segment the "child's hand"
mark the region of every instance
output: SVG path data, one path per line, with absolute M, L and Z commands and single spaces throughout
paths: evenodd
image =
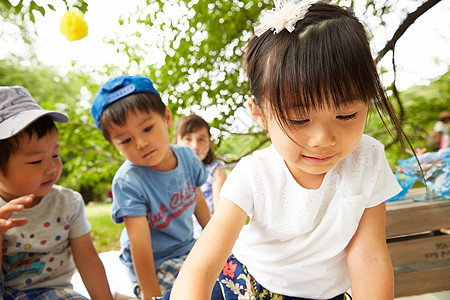
M 10 201 L 6 204 L 0 208 L 0 234 L 4 234 L 8 229 L 25 225 L 28 221 L 27 218 L 10 219 L 13 213 L 14 212 L 23 210 L 25 205 L 30 203 L 33 201 L 34 195 L 28 195 Z

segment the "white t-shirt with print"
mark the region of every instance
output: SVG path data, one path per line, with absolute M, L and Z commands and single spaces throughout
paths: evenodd
M 13 218 L 28 218 L 28 224 L 10 229 L 3 236 L 3 259 L 2 264 L 5 275 L 5 286 L 17 290 L 22 290 L 38 288 L 71 288 L 71 278 L 75 271 L 75 267 L 70 248 L 70 240 L 87 234 L 90 230 L 90 225 L 84 214 L 84 201 L 79 193 L 54 184 L 52 191 L 44 197 L 38 205 L 13 214 Z M 7 203 L 0 198 L 0 207 Z
M 228 199 L 243 209 L 250 218 L 249 224 L 243 227 L 233 249 L 233 253 L 240 262 L 246 265 L 250 274 L 263 286 L 273 292 L 289 296 L 319 299 L 331 298 L 346 291 L 350 286 L 349 276 L 346 261 L 346 247 L 356 231 L 365 209 L 376 206 L 402 190 L 386 161 L 383 144 L 368 136 L 364 135 L 352 154 L 340 162 L 327 173 L 320 188 L 316 190 L 309 190 L 300 186 L 291 175 L 283 159 L 272 146 L 256 152 L 240 161 L 228 177 L 221 191 L 221 196 Z

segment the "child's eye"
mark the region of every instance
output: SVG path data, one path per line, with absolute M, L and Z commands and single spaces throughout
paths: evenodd
M 305 125 L 311 120 L 307 119 L 303 119 L 305 120 L 290 120 L 290 121 L 293 125 L 300 126 Z
M 42 160 L 36 160 L 38 161 L 33 161 L 28 163 L 28 164 L 32 164 L 33 165 L 38 164 L 42 162 Z
M 346 115 L 340 115 L 336 117 L 338 119 L 346 121 L 344 120 L 350 120 L 356 118 L 357 114 L 358 113 L 352 113 L 354 114 Z
M 59 158 L 59 154 L 56 154 L 51 157 L 55 158 Z
M 149 132 L 152 128 L 154 126 L 149 126 L 145 128 L 144 131 L 145 132 Z
M 129 144 L 127 143 L 131 142 L 131 138 L 128 138 L 124 140 L 120 143 L 123 144 Z

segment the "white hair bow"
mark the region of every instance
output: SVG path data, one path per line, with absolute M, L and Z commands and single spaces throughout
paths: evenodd
M 315 1 L 307 0 L 274 0 L 275 6 L 272 10 L 262 12 L 260 18 L 259 24 L 255 26 L 255 34 L 259 37 L 269 29 L 274 31 L 274 35 L 285 29 L 291 32 L 295 29 L 296 22 L 304 18 L 305 15 L 310 7 Z

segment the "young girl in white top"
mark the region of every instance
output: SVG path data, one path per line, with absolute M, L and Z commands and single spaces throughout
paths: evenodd
M 323 2 L 276 1 L 276 9 L 264 13 L 246 50 L 244 62 L 253 97 L 248 103 L 253 117 L 270 135 L 273 145 L 241 160 L 228 177 L 221 191 L 221 198 L 217 209 L 186 260 L 173 287 L 170 299 L 344 299 L 344 293 L 351 287 L 352 299 L 393 299 L 393 271 L 385 240 L 385 200 L 402 191 L 386 161 L 383 144 L 363 134 L 369 108 L 376 107 L 381 116 L 386 115 L 385 124 L 391 123 L 402 140 L 406 139 L 381 85 L 364 27 L 350 10 Z
M 224 165 L 216 156 L 212 148 L 211 141 L 210 125 L 200 116 L 194 114 L 181 117 L 176 123 L 173 143 L 176 144 L 187 146 L 193 149 L 205 166 L 208 173 L 207 181 L 200 187 L 211 215 L 214 213 L 214 207 L 218 204 L 220 190 L 226 178 L 225 169 Z M 202 231 L 202 228 L 195 217 L 193 215 L 194 229 L 194 238 L 197 239 Z

